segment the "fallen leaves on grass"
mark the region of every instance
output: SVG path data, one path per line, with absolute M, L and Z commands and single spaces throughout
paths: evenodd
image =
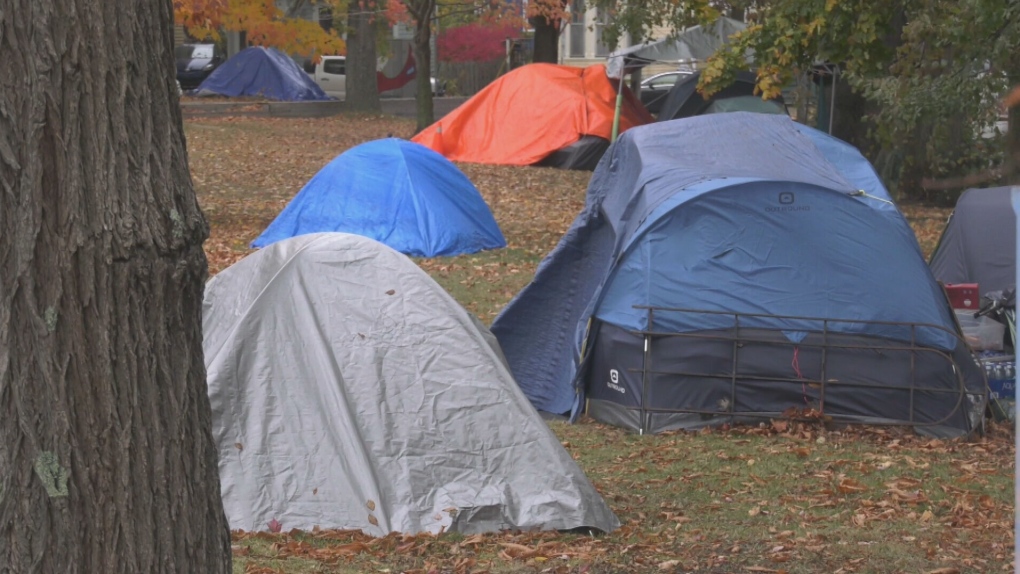
M 200 204 L 210 224 L 210 236 L 205 245 L 212 275 L 252 252 L 249 245 L 265 228 L 311 177 L 339 154 L 356 145 L 392 134 L 398 137 L 409 137 L 413 131 L 413 121 L 377 116 L 336 116 L 328 118 L 202 117 L 190 118 L 185 121 L 189 165 Z
M 886 568 L 884 553 L 893 552 L 919 572 L 998 571 L 1012 560 L 1012 513 L 1010 492 L 998 498 L 986 494 L 988 480 L 1010 481 L 1013 439 L 1004 427 L 993 426 L 987 436 L 973 441 L 933 440 L 895 428 L 851 427 L 827 431 L 819 421 L 813 429 L 788 427 L 785 435 L 766 425 L 771 434 L 753 434 L 761 426 L 640 437 L 585 419 L 578 425 L 554 425 L 565 449 L 582 454 L 581 463 L 623 523 L 620 529 L 603 537 L 551 532 L 510 532 L 469 535 L 392 534 L 378 539 L 353 531 L 292 532 L 285 534 L 233 533 L 235 547 L 256 540 L 272 541 L 265 560 L 303 559 L 366 571 L 466 574 L 506 571 L 559 574 L 626 572 L 648 573 L 701 571 L 803 573 L 820 571 L 865 572 Z M 780 475 L 768 474 L 763 463 L 749 467 L 744 461 L 749 455 L 779 469 Z M 810 454 L 797 454 L 807 431 L 811 430 Z M 235 552 L 237 560 L 260 561 L 255 545 L 247 555 Z M 707 455 L 720 454 L 725 449 L 716 466 L 707 465 Z M 634 474 L 636 462 L 648 471 Z
M 413 120 L 388 117 L 342 115 L 326 118 L 284 118 L 252 117 L 190 118 L 185 121 L 190 167 L 199 201 L 210 223 L 210 236 L 205 245 L 211 274 L 215 274 L 253 251 L 249 246 L 313 175 L 339 154 L 359 144 L 388 136 L 410 137 L 415 129 Z M 488 323 L 533 275 L 539 261 L 555 246 L 582 208 L 591 172 L 548 168 L 470 164 L 457 164 L 484 197 L 507 240 L 509 249 L 521 255 L 519 260 L 505 264 L 463 265 L 471 256 L 419 260 L 421 267 L 434 276 L 456 271 L 467 288 L 484 285 L 491 300 L 472 310 Z M 935 246 L 950 209 L 912 204 L 900 206 L 913 227 L 926 257 Z
M 921 204 L 914 202 L 901 202 L 900 209 L 910 224 L 917 238 L 923 254 L 926 259 L 930 258 L 944 229 L 952 209 L 948 207 L 939 207 Z
M 398 535 L 374 538 L 359 532 L 328 530 L 280 533 L 234 533 L 233 554 L 248 574 L 289 572 L 275 564 L 300 559 L 325 564 L 351 564 L 351 571 L 421 574 L 474 574 L 513 571 L 555 574 L 660 573 L 666 571 L 803 573 L 884 571 L 886 554 L 899 556 L 909 571 L 935 573 L 1003 571 L 1012 561 L 1012 429 L 992 424 L 988 436 L 972 441 L 933 440 L 904 429 L 885 427 L 833 427 L 819 412 L 801 408 L 789 416 L 757 425 L 640 437 L 585 419 L 579 425 L 554 425 L 555 431 L 624 524 L 618 531 L 602 536 L 546 532 L 508 532 L 492 534 Z M 318 119 L 246 118 L 196 118 L 186 120 L 189 160 L 200 203 L 210 222 L 210 237 L 205 246 L 213 274 L 251 252 L 249 245 L 317 171 L 347 148 L 389 135 L 410 137 L 414 121 L 390 118 L 338 116 Z M 590 173 L 539 168 L 461 164 L 461 168 L 482 192 L 510 246 L 496 255 L 417 260 L 432 277 L 463 287 L 462 302 L 486 321 L 519 291 L 581 210 Z M 901 204 L 927 256 L 934 247 L 950 209 Z
M 210 236 L 205 245 L 211 274 L 215 274 L 253 251 L 249 246 L 310 178 L 336 156 L 358 144 L 388 136 L 411 137 L 414 121 L 380 116 L 338 116 L 327 118 L 297 119 L 248 117 L 192 118 L 185 121 L 190 166 L 199 201 L 210 223 Z M 526 255 L 529 260 L 505 265 L 461 266 L 469 282 L 499 283 L 502 278 L 518 275 L 531 277 L 539 260 L 554 247 L 581 209 L 591 172 L 528 167 L 463 164 L 457 165 L 477 187 L 491 209 L 508 242 L 508 248 Z M 429 273 L 447 271 L 469 257 L 426 259 L 419 263 Z M 500 307 L 517 292 L 516 285 L 513 290 L 498 290 Z M 481 314 L 490 320 L 493 313 L 483 309 Z

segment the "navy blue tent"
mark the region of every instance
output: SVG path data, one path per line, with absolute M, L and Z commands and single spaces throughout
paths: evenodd
M 696 89 L 700 80 L 701 72 L 697 71 L 678 80 L 664 97 L 657 121 L 667 121 L 706 114 L 741 111 L 774 114 L 787 114 L 782 94 L 771 100 L 763 100 L 761 96 L 755 94 L 757 79 L 756 73 L 744 71 L 738 72 L 733 82 L 706 100 Z
M 294 101 L 327 100 L 331 99 L 292 59 L 275 49 L 262 47 L 249 47 L 235 54 L 209 75 L 196 89 L 195 94 L 201 96 L 218 95 L 232 97 L 250 96 L 282 101 Z
M 906 424 L 937 435 L 965 434 L 979 425 L 985 402 L 984 380 L 959 332 L 945 297 L 925 263 L 914 234 L 867 162 L 855 148 L 783 116 L 735 112 L 658 123 L 629 130 L 609 149 L 592 176 L 585 207 L 553 252 L 541 264 L 533 281 L 502 311 L 492 326 L 519 385 L 539 411 L 576 416 L 584 407 L 597 419 L 646 432 L 780 416 L 791 409 L 814 412 L 841 421 Z
M 304 234 L 329 231 L 345 232 L 369 237 L 407 255 L 426 257 L 457 255 L 504 247 L 506 242 L 486 203 L 469 179 L 452 163 L 441 155 L 419 144 L 396 138 L 389 138 L 361 144 L 341 154 L 316 174 L 253 243 L 253 247 L 264 247 L 282 239 Z

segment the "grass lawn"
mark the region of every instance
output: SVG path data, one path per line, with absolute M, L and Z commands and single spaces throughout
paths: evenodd
M 279 534 L 234 534 L 234 572 L 251 574 L 375 572 L 428 574 L 493 572 L 604 573 L 628 572 L 771 573 L 982 573 L 1011 571 L 1013 517 L 1013 437 L 1010 429 L 993 425 L 988 436 L 973 442 L 933 440 L 892 428 L 855 428 L 836 431 L 784 420 L 761 426 L 641 437 L 585 419 L 578 424 L 549 423 L 620 518 L 623 528 L 601 537 L 554 533 L 368 537 L 355 532 L 320 531 Z M 379 116 L 346 116 L 322 119 L 196 118 L 185 121 L 192 175 L 212 232 L 206 246 L 213 274 L 251 252 L 248 246 L 309 178 L 337 154 L 359 143 L 389 135 L 409 137 L 414 122 Z M 460 165 L 488 202 L 509 243 L 508 249 L 467 256 L 416 261 L 465 306 L 487 323 L 530 279 L 539 261 L 554 246 L 581 207 L 590 173 L 540 168 Z M 949 210 L 907 204 L 903 208 L 926 255 L 933 249 Z

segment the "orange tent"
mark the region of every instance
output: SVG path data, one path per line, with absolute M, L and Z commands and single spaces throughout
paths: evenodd
M 611 135 L 616 103 L 616 80 L 609 80 L 602 64 L 583 68 L 546 64 L 531 64 L 516 69 L 498 79 L 447 115 L 415 136 L 412 141 L 427 146 L 454 161 L 493 164 L 530 165 L 541 161 L 552 153 L 576 143 L 585 136 L 595 136 L 608 141 Z M 619 127 L 620 133 L 634 126 L 650 123 L 654 120 L 629 89 L 625 88 Z

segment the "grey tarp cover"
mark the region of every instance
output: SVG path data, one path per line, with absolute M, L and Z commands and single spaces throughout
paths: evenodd
M 607 58 L 606 73 L 611 78 L 619 79 L 624 75 L 644 66 L 656 62 L 678 64 L 683 61 L 704 61 L 713 55 L 733 34 L 746 28 L 743 22 L 725 17 L 721 17 L 708 27 L 696 26 L 684 31 L 677 38 L 668 38 L 647 42 L 612 52 Z
M 931 258 L 930 266 L 936 278 L 945 283 L 978 283 L 981 294 L 1014 287 L 1016 280 L 1016 219 L 1011 202 L 1011 187 L 999 187 L 986 189 L 971 189 L 963 192 L 957 202 L 956 207 Z
M 231 529 L 264 530 L 274 518 L 286 529 L 338 528 L 359 529 L 371 534 L 459 531 L 467 533 L 513 529 L 568 529 L 587 527 L 610 532 L 620 523 L 516 385 L 486 329 L 408 258 L 371 239 L 340 233 L 322 233 L 286 239 L 253 254 L 216 276 L 207 286 L 203 317 L 205 354 L 214 433 L 219 452 L 223 502 Z

